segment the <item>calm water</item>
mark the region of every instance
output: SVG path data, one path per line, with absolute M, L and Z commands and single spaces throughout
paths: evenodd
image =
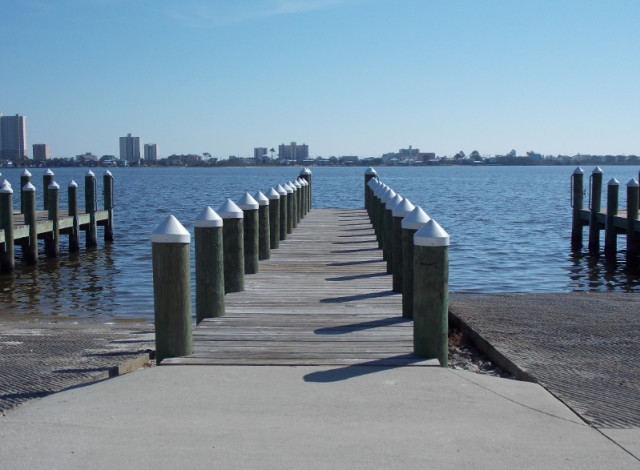
M 450 234 L 450 290 L 460 292 L 558 292 L 576 290 L 611 290 L 640 292 L 640 275 L 629 272 L 624 263 L 624 251 L 619 253 L 618 262 L 613 264 L 581 254 L 576 256 L 570 252 L 571 209 L 569 203 L 569 183 L 573 167 L 421 167 L 417 168 L 379 167 L 379 177 L 406 198 L 420 206 Z M 18 263 L 15 275 L 0 278 L 0 304 L 5 314 L 95 317 L 104 321 L 153 317 L 150 232 L 171 212 L 192 232 L 194 219 L 207 204 L 216 209 L 228 197 L 236 200 L 245 192 L 267 191 L 271 187 L 295 178 L 301 168 L 188 168 L 112 169 L 115 179 L 115 243 L 105 247 L 99 230 L 99 249 L 88 252 L 82 247 L 80 254 L 68 255 L 66 248 L 66 235 L 62 237 L 62 253 L 59 259 L 47 260 L 41 252 L 41 264 L 33 269 Z M 313 168 L 314 208 L 362 208 L 364 167 L 351 168 Z M 66 187 L 72 178 L 78 183 L 81 206 L 85 169 L 55 169 L 55 179 L 61 186 L 61 205 L 66 208 Z M 606 181 L 615 176 L 621 183 L 621 205 L 624 200 L 624 184 L 638 173 L 638 167 L 603 167 Z M 17 189 L 21 170 L 4 170 L 3 174 Z M 33 179 L 41 199 L 43 170 L 33 170 Z M 96 169 L 101 193 L 103 169 Z M 619 247 L 624 250 L 625 244 L 621 236 Z

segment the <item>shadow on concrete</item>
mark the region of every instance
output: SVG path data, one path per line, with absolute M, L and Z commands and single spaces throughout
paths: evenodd
M 399 295 L 399 294 L 391 290 L 387 291 L 373 292 L 372 293 L 355 295 L 321 299 L 320 302 L 323 303 L 344 303 L 348 302 L 361 300 L 374 298 L 385 297 L 392 295 Z
M 411 322 L 412 320 L 401 317 L 390 317 L 392 318 L 379 319 L 365 322 L 322 328 L 314 330 L 314 334 L 325 335 L 334 335 L 347 334 L 353 332 L 360 331 L 397 324 Z
M 405 354 L 382 359 L 375 360 L 324 371 L 314 372 L 304 376 L 304 382 L 321 383 L 330 383 L 342 381 L 378 372 L 406 366 L 425 361 L 425 359 L 417 357 L 412 354 Z M 437 367 L 435 364 L 425 364 L 426 366 Z

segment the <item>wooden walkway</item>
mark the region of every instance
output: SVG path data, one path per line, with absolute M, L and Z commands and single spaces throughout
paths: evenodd
M 187 357 L 165 359 L 161 364 L 272 365 L 435 365 L 437 361 L 426 361 L 412 356 L 412 322 L 401 317 L 401 295 L 391 291 L 391 276 L 386 273 L 386 267 L 365 210 L 315 209 L 308 213 L 277 250 L 271 250 L 271 260 L 260 261 L 260 273 L 245 277 L 246 291 L 225 295 L 226 317 L 207 319 L 194 328 L 194 354 Z

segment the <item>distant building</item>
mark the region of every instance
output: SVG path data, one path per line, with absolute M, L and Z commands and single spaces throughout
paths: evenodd
M 89 152 L 85 152 L 87 153 L 79 155 L 76 156 L 76 160 L 81 163 L 98 162 L 99 160 L 97 156 Z
M 50 152 L 50 147 L 45 144 L 33 144 L 33 161 L 45 161 L 51 159 Z
M 254 158 L 257 163 L 259 163 L 263 162 L 263 158 L 267 155 L 267 160 L 268 158 L 268 149 L 265 147 L 258 147 L 254 148 Z
M 26 117 L 17 114 L 14 116 L 2 116 L 0 113 L 0 159 L 5 160 L 11 160 L 15 158 L 27 158 L 27 142 Z
M 139 162 L 140 158 L 140 137 L 132 137 L 131 132 L 125 137 L 120 137 L 119 141 L 120 143 L 120 160 L 135 163 Z
M 278 154 L 280 159 L 291 160 L 301 162 L 309 157 L 309 149 L 307 144 L 297 145 L 295 141 L 289 145 L 281 144 L 278 148 Z
M 144 147 L 144 160 L 153 161 L 157 161 L 158 159 L 158 151 L 157 144 L 145 144 Z

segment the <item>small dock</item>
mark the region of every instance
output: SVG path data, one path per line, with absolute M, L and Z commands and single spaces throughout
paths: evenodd
M 261 261 L 259 273 L 246 277 L 245 291 L 227 294 L 225 298 L 226 316 L 204 319 L 193 331 L 194 355 L 164 359 L 161 364 L 184 365 L 368 365 L 377 366 L 438 365 L 437 360 L 424 360 L 413 355 L 413 322 L 402 317 L 402 294 L 393 292 L 389 275 L 366 211 L 343 209 L 316 209 L 310 211 L 294 232 L 273 251 L 271 259 Z

